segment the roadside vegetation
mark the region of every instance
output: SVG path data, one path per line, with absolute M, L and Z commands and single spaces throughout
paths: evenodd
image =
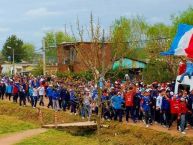
M 0 115 L 0 136 L 2 135 L 11 133 L 25 130 L 36 128 L 38 127 L 38 125 L 27 122 L 20 120 L 16 117 L 12 117 L 4 115 Z
M 129 126 L 125 124 L 115 123 L 111 123 L 110 128 L 103 128 L 101 131 L 101 143 L 105 145 L 189 145 L 193 144 L 193 138 L 191 138 L 180 136 L 172 136 L 169 134 L 141 127 L 135 126 Z M 53 130 L 49 130 L 48 132 L 41 134 L 38 136 L 24 140 L 23 142 L 16 144 L 19 145 L 27 145 L 31 144 L 42 145 L 98 145 L 98 141 L 97 137 L 95 133 L 91 134 L 86 134 L 82 136 L 73 135 L 67 132 L 63 131 Z

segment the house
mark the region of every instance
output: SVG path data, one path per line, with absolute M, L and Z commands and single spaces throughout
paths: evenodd
M 33 64 L 23 61 L 20 63 L 15 63 L 13 68 L 13 66 L 13 64 L 9 62 L 5 61 L 5 62 L 1 64 L 2 69 L 1 72 L 3 74 L 11 74 L 13 73 L 13 69 L 15 69 L 14 70 L 16 74 L 19 73 L 28 73 L 30 72 L 35 68 L 36 64 Z
M 111 62 L 111 56 L 110 43 L 106 43 L 102 44 L 102 43 L 98 43 L 94 44 L 90 42 L 65 42 L 61 44 L 60 44 L 57 49 L 58 61 L 58 71 L 61 72 L 69 71 L 74 72 L 79 72 L 89 70 L 89 65 L 88 65 L 82 60 L 84 59 L 88 59 L 88 57 L 90 61 L 96 61 L 96 66 L 100 66 L 101 64 L 102 52 L 101 52 L 96 49 L 99 49 L 104 48 L 105 54 L 105 64 L 110 64 Z M 78 54 L 77 55 L 77 51 L 82 52 Z M 102 48 L 101 44 L 102 45 L 104 46 Z M 96 58 L 97 57 L 99 58 Z M 90 59 L 91 58 L 93 59 Z
M 141 73 L 142 71 L 146 66 L 148 62 L 145 62 L 148 60 L 144 61 L 138 60 L 131 58 L 122 58 L 120 59 L 119 59 L 115 61 L 114 62 L 112 68 L 115 72 L 116 71 L 120 69 L 125 71 L 123 72 L 127 72 L 128 77 L 132 80 L 132 79 L 141 80 L 143 77 Z
M 96 63 L 95 67 L 101 67 L 102 63 L 101 61 L 103 56 L 105 61 L 104 62 L 105 66 L 111 65 L 112 68 L 115 69 L 120 66 L 120 60 L 116 60 L 112 65 L 112 58 L 111 43 L 97 43 L 95 44 L 91 42 L 65 42 L 61 44 L 60 44 L 57 49 L 58 61 L 58 71 L 61 72 L 69 71 L 72 72 L 77 72 L 84 71 L 90 69 L 88 65 L 84 62 L 84 59 L 88 59 L 89 57 L 89 61 L 92 61 L 92 63 Z M 125 57 L 122 61 L 122 67 L 126 69 L 141 69 L 145 68 L 146 64 L 145 62 L 137 60 L 126 58 Z M 77 51 L 81 52 L 81 56 L 80 53 L 78 56 Z
M 119 59 L 114 62 L 113 65 L 112 69 L 115 70 L 120 68 L 123 69 L 144 69 L 146 66 L 147 62 L 139 60 L 138 60 L 131 58 L 121 58 L 123 59 Z
M 56 74 L 58 70 L 58 66 L 56 65 L 46 65 L 46 74 L 51 75 L 55 75 Z

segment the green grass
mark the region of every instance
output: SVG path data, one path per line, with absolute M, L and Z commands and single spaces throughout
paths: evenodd
M 102 129 L 102 133 L 101 138 L 102 142 L 109 142 L 113 145 L 188 145 L 193 144 L 193 138 L 184 137 L 176 136 L 171 136 L 170 134 L 162 132 L 154 131 L 156 130 L 149 129 L 142 127 L 129 125 L 125 124 L 121 124 L 116 122 L 112 123 L 108 123 L 110 124 L 110 128 L 106 129 Z
M 26 121 L 31 123 L 36 124 L 40 126 L 41 124 L 38 117 L 38 110 L 36 109 L 32 109 L 32 107 L 30 106 L 25 107 L 21 107 L 17 104 L 10 102 L 8 102 L 0 100 L 0 115 L 4 115 L 16 117 L 21 120 Z M 57 112 L 58 120 L 58 122 L 62 123 L 63 122 L 74 122 L 81 121 L 81 118 L 78 116 L 71 115 L 68 113 L 66 113 L 62 111 L 61 112 Z M 42 108 L 43 122 L 45 124 L 49 124 L 54 123 L 54 118 L 55 112 L 51 110 Z
M 3 115 L 0 115 L 0 135 L 3 135 L 4 134 L 16 132 L 29 129 L 37 128 L 37 125 L 34 125 L 34 124 L 22 121 L 15 117 L 11 117 Z
M 101 135 L 100 137 L 102 145 L 189 145 L 193 144 L 193 138 L 172 136 L 171 135 L 166 133 L 160 132 L 153 130 L 139 127 L 135 126 L 130 126 L 123 124 L 115 123 L 111 123 L 110 128 L 103 128 L 101 131 Z M 96 134 L 92 134 L 83 136 L 75 136 L 71 134 L 64 131 L 50 130 L 47 132 L 32 138 L 27 139 L 22 142 L 17 144 L 18 145 L 30 145 L 34 144 L 39 145 L 98 145 L 98 141 L 97 136 Z
M 98 145 L 97 139 L 95 137 L 85 136 L 74 136 L 69 133 L 62 131 L 53 130 L 49 130 L 48 132 L 41 134 L 33 138 L 25 140 L 23 142 L 16 144 L 19 145 Z
M 180 136 L 172 136 L 169 134 L 137 126 L 133 126 L 116 122 L 109 122 L 110 128 L 102 128 L 100 138 L 102 145 L 189 145 L 193 144 L 193 138 L 184 137 Z M 9 102 L 0 101 L 0 115 L 4 115 L 0 119 L 0 129 L 1 133 L 8 133 L 28 129 L 35 127 L 40 127 L 40 123 L 38 117 L 37 109 L 33 109 L 30 107 L 20 107 L 16 104 Z M 94 133 L 88 133 L 83 134 L 84 136 L 77 135 L 76 133 L 73 135 L 65 131 L 49 130 L 49 131 L 41 134 L 35 137 L 29 138 L 18 144 L 19 145 L 98 145 L 97 135 Z M 59 112 L 58 115 L 58 122 L 76 122 L 82 120 L 78 117 L 73 115 L 69 115 L 69 113 Z M 53 123 L 54 119 L 54 111 L 46 109 L 42 109 L 43 114 L 43 118 L 44 124 Z

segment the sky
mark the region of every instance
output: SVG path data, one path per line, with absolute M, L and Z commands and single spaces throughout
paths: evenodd
M 66 26 L 66 31 L 71 31 L 71 24 L 75 30 L 76 28 L 76 22 L 78 17 L 81 25 L 86 26 L 89 22 L 90 13 L 92 12 L 95 18 L 99 19 L 101 26 L 105 29 L 109 28 L 113 24 L 114 20 L 119 18 L 122 16 L 129 17 L 139 16 L 143 16 L 147 22 L 153 24 L 159 22 L 167 24 L 171 24 L 170 17 L 171 19 L 171 15 L 178 14 L 186 10 L 189 6 L 193 6 L 193 0 L 0 0 L 0 48 L 1 50 L 8 36 L 14 34 L 25 42 L 33 43 L 37 49 L 41 48 L 42 44 L 41 43 L 42 39 L 46 32 L 51 31 L 64 31 Z

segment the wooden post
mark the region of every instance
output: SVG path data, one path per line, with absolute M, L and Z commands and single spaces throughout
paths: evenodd
M 98 88 L 98 109 L 97 124 L 97 133 L 99 144 L 100 145 L 102 145 L 100 137 L 101 133 L 100 134 L 101 126 L 101 122 L 102 108 L 101 101 L 102 91 L 99 85 Z
M 42 111 L 39 107 L 38 109 L 38 118 L 42 127 L 43 124 L 43 118 Z
M 55 111 L 54 116 L 54 120 L 55 128 L 57 128 L 57 122 L 58 116 L 57 115 L 57 111 Z

